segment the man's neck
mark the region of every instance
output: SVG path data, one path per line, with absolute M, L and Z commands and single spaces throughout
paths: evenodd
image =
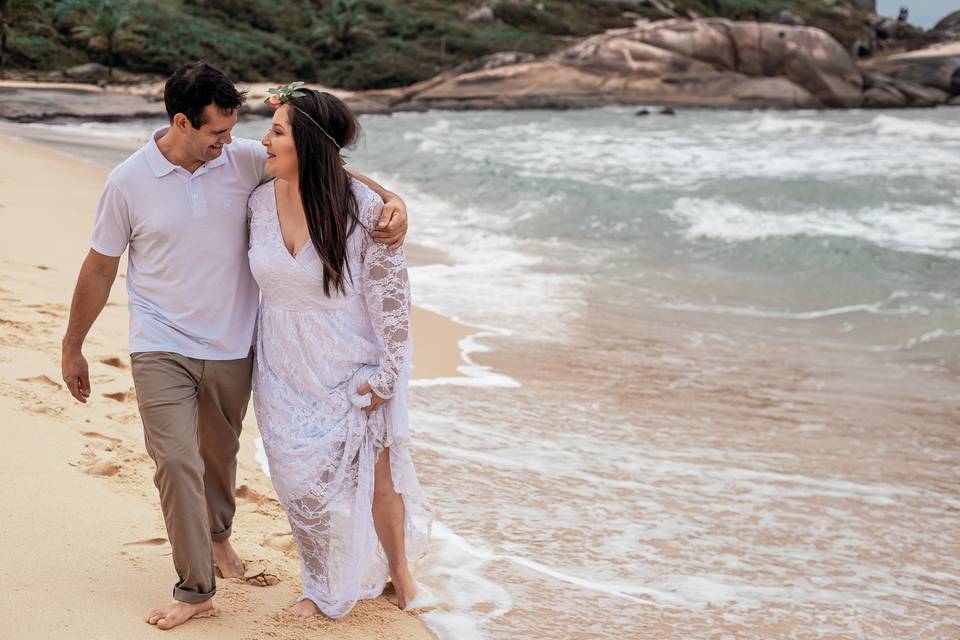
M 183 168 L 192 174 L 203 164 L 203 161 L 188 156 L 185 151 L 176 144 L 176 139 L 172 129 L 168 129 L 156 142 L 161 154 L 172 164 Z

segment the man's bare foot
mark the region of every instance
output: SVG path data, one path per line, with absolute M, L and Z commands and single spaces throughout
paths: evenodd
M 314 602 L 308 598 L 305 598 L 293 606 L 287 609 L 288 612 L 303 618 L 309 618 L 320 614 L 321 612 Z
M 411 600 L 416 596 L 418 589 L 417 584 L 408 568 L 405 564 L 404 566 L 390 570 L 390 576 L 397 598 L 397 604 L 400 609 L 404 609 Z
M 242 578 L 244 575 L 244 567 L 243 563 L 231 545 L 229 539 L 225 540 L 212 542 L 214 564 L 220 573 L 218 577 L 227 578 Z
M 163 630 L 171 629 L 182 624 L 194 616 L 215 609 L 212 600 L 207 600 L 203 602 L 194 604 L 177 601 L 173 601 L 161 607 L 154 608 L 147 615 L 144 621 Z

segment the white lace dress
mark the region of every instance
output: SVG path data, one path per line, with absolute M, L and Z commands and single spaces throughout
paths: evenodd
M 348 613 L 358 600 L 380 596 L 387 578 L 387 561 L 375 532 L 372 514 L 375 463 L 383 447 L 389 447 L 393 482 L 405 505 L 405 549 L 411 563 L 425 554 L 432 517 L 408 451 L 409 433 L 406 400 L 410 364 L 409 287 L 403 250 L 389 252 L 384 245 L 373 242 L 364 228 L 357 226 L 348 243 L 348 262 L 352 276 L 343 293 L 324 294 L 321 261 L 311 241 L 294 258 L 283 244 L 272 181 L 258 187 L 249 198 L 250 234 L 249 261 L 262 295 L 258 318 L 253 383 L 254 406 L 268 461 L 272 482 L 285 510 L 300 553 L 304 593 L 328 616 L 335 619 Z M 379 197 L 360 182 L 352 180 L 360 220 L 368 230 L 376 224 L 383 205 Z M 387 400 L 379 410 L 368 414 L 360 409 L 370 401 L 355 391 L 367 379 L 373 391 Z

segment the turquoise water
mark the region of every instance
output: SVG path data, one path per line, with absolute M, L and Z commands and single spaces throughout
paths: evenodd
M 490 112 L 406 114 L 364 118 L 365 144 L 352 156 L 355 165 L 415 194 L 416 238 L 450 250 L 455 257 L 476 252 L 491 267 L 486 282 L 530 275 L 554 298 L 600 296 L 628 312 L 652 305 L 694 313 L 769 319 L 771 331 L 784 323 L 811 333 L 813 338 L 867 349 L 912 351 L 956 369 L 960 343 L 960 184 L 960 109 L 934 111 L 783 113 L 687 112 L 674 116 L 637 117 L 630 108 L 574 112 Z M 531 322 L 542 311 L 554 313 L 550 304 L 530 306 Z

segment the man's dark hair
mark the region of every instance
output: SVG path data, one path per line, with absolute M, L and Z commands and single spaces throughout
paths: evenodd
M 238 91 L 230 79 L 221 71 L 203 61 L 197 61 L 182 65 L 165 81 L 164 100 L 168 116 L 172 120 L 177 113 L 183 113 L 197 130 L 204 125 L 203 111 L 206 106 L 212 103 L 223 111 L 231 111 L 240 107 L 245 100 L 246 91 Z

